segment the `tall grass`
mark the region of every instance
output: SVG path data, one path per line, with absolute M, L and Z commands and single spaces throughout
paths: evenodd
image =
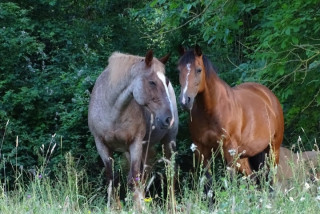
M 318 179 L 310 180 L 309 171 L 304 163 L 300 165 L 291 164 L 294 174 L 287 187 L 276 181 L 273 183 L 265 179 L 259 187 L 251 180 L 241 175 L 230 176 L 226 167 L 220 165 L 220 172 L 226 172 L 215 176 L 212 182 L 212 191 L 204 195 L 204 187 L 206 183 L 206 179 L 200 163 L 194 165 L 195 171 L 180 173 L 174 168 L 174 159 L 165 161 L 165 175 L 162 179 L 160 194 L 152 195 L 144 200 L 145 205 L 143 213 L 291 213 L 319 213 L 320 207 L 320 183 Z M 124 200 L 119 203 L 119 186 L 114 189 L 110 207 L 107 206 L 106 194 L 107 188 L 93 184 L 87 177 L 85 170 L 76 166 L 75 161 L 70 153 L 66 153 L 64 163 L 59 165 L 60 172 L 53 177 L 46 176 L 47 164 L 54 149 L 53 144 L 44 154 L 43 166 L 38 169 L 31 175 L 26 178 L 23 170 L 13 166 L 16 170 L 13 190 L 8 190 L 7 179 L 2 179 L 3 183 L 0 183 L 0 213 L 87 213 L 137 213 L 133 205 L 132 195 L 129 190 Z M 275 173 L 275 169 L 270 171 L 270 178 Z M 176 185 L 176 191 L 173 192 L 174 181 Z M 297 172 L 297 168 L 304 169 Z M 19 147 L 17 137 L 17 149 Z M 320 166 L 320 160 L 317 165 Z M 316 171 L 320 169 L 312 169 Z

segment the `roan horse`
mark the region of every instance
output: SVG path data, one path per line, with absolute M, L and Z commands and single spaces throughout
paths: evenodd
M 115 52 L 110 56 L 108 66 L 97 79 L 91 95 L 88 113 L 88 123 L 90 130 L 93 135 L 98 152 L 105 166 L 108 187 L 108 207 L 110 204 L 110 192 L 113 178 L 112 165 L 112 151 L 125 152 L 130 164 L 130 169 L 128 177 L 128 182 L 134 193 L 134 197 L 135 205 L 141 208 L 144 195 L 142 191 L 138 189 L 138 184 L 142 182 L 146 164 L 144 161 L 149 159 L 154 144 L 159 142 L 164 144 L 165 152 L 166 157 L 170 158 L 172 153 L 175 149 L 175 144 L 178 127 L 178 119 L 175 94 L 171 84 L 165 75 L 165 68 L 164 63 L 168 60 L 169 55 L 159 59 L 154 58 L 151 50 L 144 57 L 134 56 Z
M 320 179 L 320 154 L 319 150 L 315 151 L 307 151 L 294 153 L 293 151 L 289 149 L 284 147 L 280 147 L 280 156 L 278 168 L 277 173 L 277 178 L 282 189 L 290 189 L 295 181 L 299 183 L 311 182 L 316 181 Z
M 189 126 L 191 137 L 199 152 L 198 158 L 203 158 L 204 166 L 209 168 L 212 152 L 216 152 L 221 144 L 224 157 L 229 167 L 247 175 L 251 175 L 254 170 L 258 169 L 259 164 L 264 161 L 265 153 L 269 153 L 271 145 L 275 160 L 276 165 L 279 161 L 279 150 L 283 139 L 284 123 L 282 108 L 277 98 L 269 89 L 262 85 L 255 83 L 245 83 L 232 88 L 229 85 L 219 78 L 213 66 L 206 56 L 203 55 L 199 46 L 196 46 L 194 50 L 185 51 L 181 46 L 180 51 L 181 57 L 178 63 L 179 79 L 181 86 L 180 102 L 183 108 L 191 113 Z

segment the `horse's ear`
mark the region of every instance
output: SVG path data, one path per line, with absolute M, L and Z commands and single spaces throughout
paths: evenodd
M 178 46 L 178 51 L 181 57 L 182 56 L 183 56 L 186 51 L 184 47 L 181 45 Z
M 145 62 L 147 66 L 150 66 L 153 59 L 153 51 L 151 50 L 149 50 L 146 55 L 145 58 Z
M 159 61 L 163 63 L 163 64 L 167 64 L 166 63 L 168 60 L 171 54 L 169 53 L 159 59 Z
M 197 56 L 201 56 L 202 55 L 202 51 L 199 45 L 197 43 L 194 50 L 194 51 Z

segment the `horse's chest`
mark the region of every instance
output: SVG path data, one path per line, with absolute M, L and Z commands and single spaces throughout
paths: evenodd
M 136 140 L 142 140 L 145 135 L 146 125 L 146 123 L 142 114 L 137 114 L 141 116 L 133 117 L 127 117 L 125 114 L 120 117 L 115 121 L 113 121 L 107 125 L 105 131 L 103 132 L 104 138 L 104 140 L 108 146 L 114 150 L 119 151 L 126 151 L 130 145 L 130 144 Z
M 189 125 L 192 138 L 193 141 L 197 144 L 201 144 L 208 147 L 216 149 L 219 145 L 219 141 L 222 140 L 222 130 L 219 126 L 217 121 L 216 120 L 203 117 L 198 117 L 200 118 L 193 118 Z

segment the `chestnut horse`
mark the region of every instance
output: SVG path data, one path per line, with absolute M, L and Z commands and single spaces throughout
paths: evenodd
M 169 55 L 159 59 L 154 58 L 151 50 L 143 57 L 129 55 L 116 52 L 111 55 L 108 66 L 97 79 L 91 95 L 88 113 L 88 123 L 90 130 L 93 135 L 98 152 L 105 166 L 108 188 L 108 205 L 109 207 L 112 182 L 113 178 L 112 163 L 112 151 L 125 152 L 130 164 L 130 169 L 128 177 L 128 181 L 134 192 L 134 199 L 138 207 L 141 207 L 144 195 L 138 188 L 138 184 L 144 180 L 143 176 L 146 164 L 144 161 L 149 159 L 153 150 L 153 145 L 159 142 L 164 144 L 166 157 L 170 158 L 172 153 L 175 149 L 177 130 L 178 132 L 178 118 L 175 93 L 171 84 L 165 76 L 165 68 L 164 64 L 168 59 Z
M 237 168 L 237 170 L 246 175 L 251 175 L 254 170 L 258 169 L 260 161 L 264 161 L 265 153 L 269 153 L 271 145 L 275 160 L 276 165 L 279 161 L 279 150 L 283 139 L 284 125 L 284 120 L 281 106 L 277 98 L 267 87 L 253 82 L 244 83 L 233 88 L 219 78 L 212 64 L 207 57 L 203 55 L 199 46 L 196 46 L 194 50 L 185 51 L 182 47 L 180 51 L 181 57 L 178 63 L 179 79 L 181 87 L 180 101 L 182 108 L 190 112 L 190 119 L 189 126 L 191 137 L 199 152 L 198 158 L 203 158 L 205 167 L 206 165 L 209 169 L 212 153 L 218 150 L 221 145 L 225 161 L 233 169 Z

